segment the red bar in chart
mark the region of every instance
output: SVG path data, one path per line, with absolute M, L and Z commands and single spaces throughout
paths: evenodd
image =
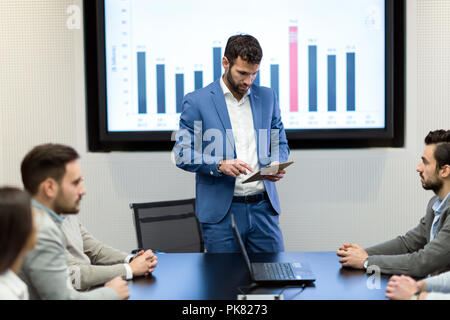
M 289 26 L 289 35 L 290 57 L 290 112 L 298 112 L 298 26 Z

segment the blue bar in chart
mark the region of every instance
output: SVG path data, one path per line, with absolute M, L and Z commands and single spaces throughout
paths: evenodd
M 221 77 L 222 69 L 221 70 L 222 66 L 221 60 L 222 62 L 222 57 L 221 48 L 219 47 L 214 47 L 213 50 L 213 71 L 214 81 L 220 78 Z
M 309 82 L 309 112 L 313 112 L 317 111 L 317 46 L 308 46 L 308 68 L 309 78 L 308 76 Z
M 356 111 L 356 106 L 355 85 L 356 81 L 355 70 L 355 53 L 353 52 L 348 52 L 347 55 L 347 111 Z
M 176 111 L 177 113 L 181 113 L 182 111 L 182 102 L 184 95 L 184 74 L 176 74 Z
M 271 88 L 274 90 L 277 97 L 277 101 L 279 102 L 279 65 L 277 64 L 272 64 L 270 68 L 271 72 L 271 76 L 270 74 L 271 80 Z
M 203 71 L 195 71 L 194 74 L 195 90 L 199 89 L 203 87 Z
M 253 83 L 258 86 L 260 86 L 260 73 L 258 70 L 258 72 L 255 79 Z
M 137 74 L 138 80 L 137 78 L 138 84 L 138 113 L 141 114 L 146 114 L 147 112 L 147 103 L 146 80 L 146 56 L 145 52 L 137 52 Z
M 220 13 L 221 3 L 213 1 L 197 1 L 105 0 L 102 6 L 102 49 L 101 55 L 104 83 L 107 116 L 103 124 L 108 132 L 138 132 L 158 136 L 160 132 L 168 133 L 180 130 L 181 114 L 189 111 L 185 98 L 207 90 L 209 84 L 220 81 L 224 74 L 225 48 L 234 42 L 240 48 L 242 39 L 236 38 L 228 44 L 231 34 L 254 34 L 265 52 L 259 69 L 255 67 L 252 76 L 235 67 L 233 77 L 240 72 L 247 78 L 243 82 L 254 82 L 254 88 L 266 88 L 279 108 L 285 130 L 296 130 L 325 139 L 330 131 L 323 135 L 322 130 L 347 133 L 370 129 L 370 134 L 388 135 L 386 121 L 391 114 L 386 112 L 387 78 L 386 42 L 391 39 L 387 21 L 391 24 L 392 6 L 385 0 L 350 0 L 346 1 L 326 0 L 281 0 L 275 3 L 267 0 L 258 1 L 258 10 L 250 16 L 256 2 L 232 0 L 227 3 L 227 7 L 241 9 L 229 15 Z M 252 52 L 247 56 L 252 61 Z
M 165 113 L 166 110 L 165 105 L 166 101 L 165 100 L 165 65 L 163 64 L 158 64 L 156 65 L 157 73 L 157 113 Z
M 328 111 L 336 111 L 336 55 L 328 55 Z

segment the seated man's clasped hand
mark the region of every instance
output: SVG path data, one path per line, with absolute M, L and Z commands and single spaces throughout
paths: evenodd
M 357 269 L 363 269 L 364 262 L 368 257 L 367 253 L 362 247 L 357 244 L 344 244 L 337 250 L 337 255 L 340 257 L 339 262 L 345 267 L 349 267 Z
M 153 272 L 157 265 L 157 256 L 150 250 L 140 250 L 136 255 L 129 264 L 133 272 L 133 276 L 147 276 Z
M 416 281 L 412 278 L 408 276 L 403 275 L 399 276 L 394 274 L 390 279 L 388 284 L 386 288 L 386 297 L 392 300 L 408 300 L 417 294 L 417 299 L 422 299 L 426 297 L 427 291 L 427 286 L 425 282 L 421 281 Z

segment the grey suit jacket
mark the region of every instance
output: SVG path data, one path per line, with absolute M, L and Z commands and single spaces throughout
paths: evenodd
M 378 266 L 382 273 L 391 274 L 406 274 L 415 277 L 421 278 L 433 274 L 437 274 L 450 269 L 450 201 L 448 201 L 444 210 L 441 216 L 438 224 L 436 237 L 430 242 L 430 232 L 434 216 L 432 207 L 438 196 L 434 196 L 429 202 L 427 207 L 426 214 L 420 221 L 418 225 L 403 236 L 400 236 L 392 240 L 376 245 L 366 249 L 369 256 L 368 261 L 368 266 Z
M 74 289 L 71 284 L 68 271 L 65 240 L 59 226 L 61 222 L 57 215 L 41 204 L 33 200 L 33 206 L 36 211 L 36 220 L 38 227 L 38 238 L 37 243 L 34 249 L 25 255 L 24 260 L 19 275 L 22 280 L 27 284 L 31 299 L 68 300 L 95 299 L 119 299 L 118 295 L 114 290 L 109 287 L 104 287 L 87 292 L 79 292 Z
M 86 228 L 81 225 L 77 217 L 73 215 L 69 215 L 64 218 L 61 228 L 66 239 L 67 247 L 66 245 L 70 276 L 73 286 L 79 290 L 85 290 L 95 286 L 103 284 L 115 277 L 120 275 L 125 281 L 127 275 L 125 266 L 127 254 L 113 248 L 106 246 L 91 235 Z

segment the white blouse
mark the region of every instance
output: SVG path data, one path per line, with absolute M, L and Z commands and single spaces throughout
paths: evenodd
M 9 269 L 0 275 L 0 300 L 29 300 L 29 296 L 28 289 L 25 283 L 12 271 Z

